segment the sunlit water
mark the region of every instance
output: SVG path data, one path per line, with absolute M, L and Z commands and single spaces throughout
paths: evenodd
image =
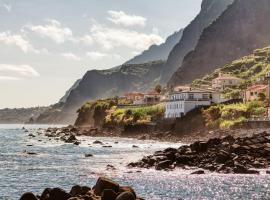
M 149 200 L 176 200 L 181 198 L 186 199 L 196 199 L 200 200 L 207 199 L 270 199 L 270 176 L 265 174 L 261 175 L 222 175 L 215 174 L 199 175 L 189 175 L 190 171 L 177 170 L 172 172 L 164 172 L 144 169 L 138 172 L 138 169 L 132 169 L 126 168 L 127 163 L 138 160 L 142 156 L 167 147 L 179 147 L 180 144 L 174 144 L 149 141 L 140 141 L 132 139 L 110 138 L 96 138 L 82 137 L 78 138 L 83 142 L 80 146 L 58 142 L 42 136 L 32 138 L 28 136 L 31 132 L 36 135 L 38 126 L 25 126 L 29 130 L 28 134 L 21 129 L 23 125 L 0 125 L 0 199 L 17 199 L 23 192 L 32 191 L 39 194 L 47 187 L 60 187 L 69 191 L 72 186 L 77 184 L 93 186 L 99 176 L 106 176 L 112 178 L 123 185 L 129 185 L 133 187 L 139 195 Z M 99 140 L 107 145 L 111 145 L 113 148 L 105 148 L 98 144 L 93 144 L 94 140 Z M 108 164 L 113 165 L 117 170 L 105 170 Z M 24 155 L 24 150 L 37 153 L 37 155 Z M 92 153 L 94 157 L 85 158 L 84 153 Z M 132 148 L 132 145 L 136 145 L 140 148 Z

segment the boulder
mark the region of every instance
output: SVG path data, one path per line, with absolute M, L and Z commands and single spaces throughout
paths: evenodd
M 117 193 L 119 192 L 119 186 L 120 188 L 119 184 L 109 179 L 102 177 L 100 177 L 97 182 L 95 186 L 93 187 L 94 193 L 95 195 L 100 196 L 101 196 L 102 192 L 106 189 L 110 189 Z
M 82 187 L 78 185 L 72 187 L 70 192 L 69 192 L 72 197 L 74 197 L 78 195 L 81 195 L 82 193 Z
M 124 192 L 120 194 L 119 194 L 115 200 L 136 200 L 136 197 L 130 192 Z
M 102 144 L 100 145 L 104 144 L 100 141 L 97 140 L 92 143 L 94 144 Z
M 38 200 L 38 198 L 32 193 L 31 193 L 27 192 L 29 193 L 25 193 L 21 196 L 20 200 Z
M 169 169 L 172 164 L 172 161 L 170 160 L 167 160 L 159 162 L 156 166 L 156 170 Z
M 199 142 L 196 142 L 190 145 L 190 147 L 192 151 L 201 152 L 205 152 L 207 150 L 208 146 L 209 145 L 205 142 L 197 141 Z
M 62 189 L 60 188 L 54 188 L 50 191 L 49 198 L 48 200 L 66 200 L 70 198 L 71 196 L 71 195 Z
M 132 187 L 128 186 L 121 186 L 119 190 L 120 193 L 126 192 L 130 192 L 134 195 L 135 199 L 137 196 L 135 192 Z
M 197 170 L 199 171 L 192 172 L 191 175 L 199 175 L 204 174 L 206 173 L 202 170 Z
M 114 190 L 110 189 L 104 189 L 101 196 L 101 200 L 115 200 L 117 196 L 117 194 Z
M 51 188 L 46 188 L 43 192 L 40 199 L 43 200 L 48 200 L 50 196 L 50 194 L 52 190 Z

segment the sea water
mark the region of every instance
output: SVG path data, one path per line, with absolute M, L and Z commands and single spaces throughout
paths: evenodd
M 93 186 L 99 176 L 103 176 L 111 178 L 123 185 L 128 185 L 133 187 L 140 196 L 148 200 L 167 200 L 188 199 L 196 199 L 200 200 L 209 199 L 243 199 L 247 200 L 256 199 L 270 199 L 270 176 L 263 173 L 260 175 L 224 175 L 209 173 L 205 175 L 190 175 L 190 171 L 182 170 L 178 169 L 170 172 L 161 171 L 157 171 L 153 169 L 131 169 L 126 167 L 129 162 L 136 161 L 144 156 L 168 147 L 173 147 L 177 148 L 183 144 L 177 143 L 171 143 L 152 141 L 142 141 L 134 139 L 114 138 L 106 138 L 78 137 L 82 143 L 79 146 L 68 144 L 37 134 L 39 128 L 45 128 L 49 126 L 31 125 L 0 125 L 0 199 L 18 199 L 21 194 L 28 191 L 41 194 L 44 189 L 48 187 L 61 187 L 68 191 L 73 186 L 77 184 L 82 185 Z M 99 144 L 92 144 L 96 139 L 111 147 L 106 149 Z M 24 151 L 36 153 L 36 155 L 27 155 Z M 115 169 L 107 169 L 107 165 L 113 165 Z M 93 157 L 84 157 L 88 153 L 93 154 Z M 25 132 L 22 128 L 23 126 L 30 132 Z M 37 137 L 29 137 L 31 133 Z M 140 147 L 135 149 L 133 145 Z

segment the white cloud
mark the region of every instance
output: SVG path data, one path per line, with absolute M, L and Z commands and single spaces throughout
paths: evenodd
M 113 11 L 111 10 L 107 13 L 111 16 L 107 18 L 109 20 L 115 24 L 120 25 L 122 25 L 126 27 L 139 26 L 144 27 L 146 24 L 147 19 L 141 16 L 133 15 L 129 15 L 122 11 Z
M 0 8 L 2 8 L 6 10 L 7 12 L 11 12 L 12 8 L 13 7 L 9 4 L 2 4 L 4 5 L 0 5 Z
M 83 44 L 91 46 L 93 43 L 94 42 L 92 37 L 90 35 L 86 35 L 82 37 L 81 38 L 80 40 Z
M 49 19 L 51 20 L 47 20 L 48 24 L 44 25 L 36 25 L 38 26 L 31 25 L 27 25 L 26 28 L 27 28 L 34 32 L 38 34 L 42 37 L 45 38 L 45 37 L 49 38 L 55 42 L 59 44 L 63 43 L 69 40 L 70 41 L 74 41 L 73 34 L 71 29 L 67 27 L 62 27 L 61 23 L 59 21 Z
M 7 45 L 14 45 L 18 47 L 25 53 L 32 52 L 36 53 L 40 53 L 40 51 L 35 49 L 30 43 L 30 42 L 25 39 L 20 35 L 18 34 L 13 34 L 9 32 L 11 31 L 7 31 L 5 32 L 1 32 L 0 35 L 0 42 L 1 42 Z M 44 51 L 46 50 L 41 50 Z
M 104 53 L 96 51 L 90 51 L 92 52 L 88 52 L 85 54 L 93 60 L 100 60 L 106 58 L 115 59 L 119 59 L 121 58 L 120 55 L 116 54 L 114 54 Z
M 5 76 L 1 76 L 0 74 L 0 81 L 9 81 L 13 80 L 11 81 L 19 80 L 21 79 L 17 77 Z
M 40 75 L 34 68 L 28 65 L 16 65 L 4 64 L 0 64 L 0 80 L 17 80 L 25 78 L 39 77 Z
M 102 46 L 105 50 L 110 50 L 116 47 L 122 47 L 120 46 L 127 47 L 133 49 L 140 50 L 144 50 L 154 44 L 160 44 L 164 42 L 164 39 L 160 36 L 154 33 L 148 34 L 130 30 L 128 29 L 120 29 L 108 27 L 97 23 L 96 24 L 95 22 L 90 31 L 91 31 L 91 35 L 94 41 Z
M 60 55 L 69 60 L 77 61 L 80 61 L 82 59 L 80 57 L 72 53 L 63 53 Z

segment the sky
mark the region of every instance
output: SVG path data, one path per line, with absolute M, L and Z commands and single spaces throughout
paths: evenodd
M 149 47 L 153 44 L 162 44 L 168 36 L 186 26 L 199 13 L 201 0 L 0 0 L 0 108 L 6 108 L 42 106 L 47 106 L 57 102 L 77 79 L 81 78 L 88 70 L 97 69 L 106 69 L 120 65 Z

